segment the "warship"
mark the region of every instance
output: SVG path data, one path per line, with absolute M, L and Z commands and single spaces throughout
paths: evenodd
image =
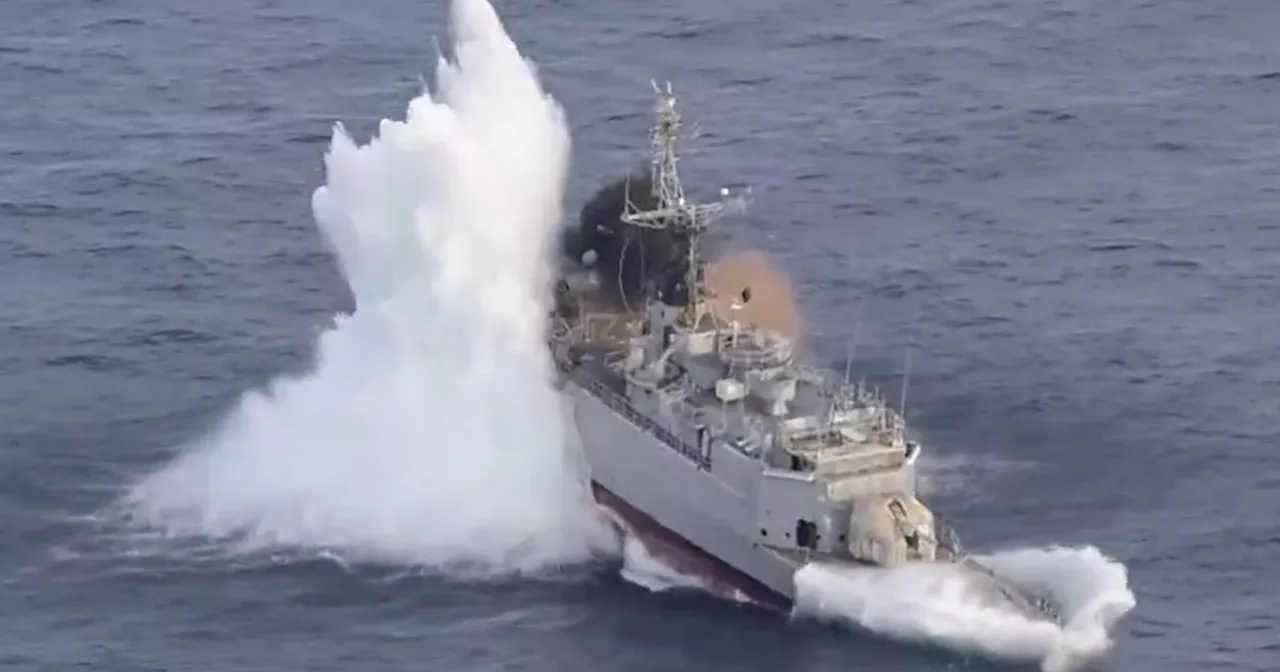
M 867 386 L 803 362 L 794 336 L 746 318 L 752 287 L 710 287 L 702 239 L 711 221 L 746 210 L 750 189 L 721 189 L 720 201 L 698 204 L 687 198 L 677 170 L 683 127 L 672 89 L 654 84 L 656 122 L 651 133 L 651 166 L 603 190 L 584 207 L 576 229 L 567 228 L 549 339 L 560 387 L 580 436 L 595 499 L 624 533 L 633 534 L 676 569 L 708 580 L 716 590 L 784 611 L 794 606 L 796 571 L 809 563 L 895 568 L 906 563 L 953 563 L 983 587 L 983 592 L 1033 617 L 1057 621 L 1054 604 L 1001 578 L 963 550 L 957 536 L 916 492 L 916 466 L 923 447 L 909 433 L 903 415 Z

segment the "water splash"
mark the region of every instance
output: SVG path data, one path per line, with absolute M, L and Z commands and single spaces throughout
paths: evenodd
M 796 575 L 796 616 L 843 621 L 886 637 L 1019 662 L 1037 662 L 1045 672 L 1063 672 L 1081 667 L 1103 655 L 1111 645 L 1109 630 L 1137 603 L 1128 586 L 1126 567 L 1091 548 L 1054 548 L 1013 550 L 979 558 L 1004 578 L 1051 597 L 1064 617 L 1063 625 L 1030 619 L 995 600 L 972 576 L 957 566 L 945 564 L 914 564 L 895 569 L 847 568 L 816 564 L 803 567 Z
M 663 592 L 671 590 L 681 590 L 700 591 L 715 595 L 713 585 L 700 577 L 684 573 L 676 569 L 651 552 L 637 536 L 625 535 L 622 542 L 622 551 L 623 565 L 619 573 L 624 580 L 653 592 Z
M 384 120 L 370 143 L 361 146 L 337 125 L 325 163 L 328 181 L 313 194 L 313 210 L 320 229 L 331 244 L 356 300 L 355 314 L 339 318 L 319 340 L 318 359 L 310 375 L 275 382 L 267 392 L 247 394 L 217 429 L 128 494 L 135 516 L 169 534 L 211 536 L 253 545 L 335 549 L 349 557 L 485 572 L 535 571 L 586 557 L 594 551 L 599 529 L 580 470 L 567 446 L 567 420 L 552 381 L 544 337 L 549 301 L 551 242 L 558 223 L 571 142 L 561 107 L 543 91 L 532 64 L 524 60 L 486 0 L 456 0 L 451 15 L 454 60 L 438 62 L 436 87 L 410 102 L 404 121 Z

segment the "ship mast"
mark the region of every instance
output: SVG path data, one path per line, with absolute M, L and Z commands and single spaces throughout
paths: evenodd
M 629 224 L 654 229 L 668 229 L 688 242 L 688 252 L 685 285 L 688 296 L 683 315 L 689 324 L 694 325 L 702 313 L 703 302 L 706 291 L 702 281 L 703 262 L 700 257 L 700 240 L 710 222 L 727 214 L 745 209 L 749 197 L 745 194 L 731 197 L 729 188 L 721 189 L 722 201 L 714 203 L 697 204 L 687 201 L 678 171 L 679 148 L 682 138 L 681 118 L 676 106 L 676 99 L 669 82 L 661 89 L 655 81 L 651 83 L 657 98 L 655 109 L 656 122 L 651 132 L 651 149 L 652 193 L 657 205 L 653 210 L 638 210 L 628 196 L 621 220 Z

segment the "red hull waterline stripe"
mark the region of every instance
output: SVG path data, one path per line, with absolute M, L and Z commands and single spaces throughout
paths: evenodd
M 676 533 L 658 523 L 652 518 L 602 486 L 593 481 L 592 490 L 596 501 L 616 514 L 638 536 L 642 538 L 647 549 L 661 558 L 681 573 L 690 574 L 709 580 L 722 592 L 731 594 L 736 591 L 749 598 L 752 602 L 786 612 L 790 611 L 792 604 L 791 600 L 703 550 Z

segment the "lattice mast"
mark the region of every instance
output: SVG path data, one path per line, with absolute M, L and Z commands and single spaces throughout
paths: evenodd
M 688 240 L 688 254 L 685 284 L 688 294 L 686 316 L 694 320 L 700 312 L 705 292 L 702 280 L 702 261 L 700 257 L 701 237 L 710 222 L 727 214 L 745 209 L 750 193 L 730 197 L 730 189 L 721 189 L 722 201 L 714 203 L 697 204 L 687 201 L 678 170 L 679 146 L 683 138 L 681 117 L 677 108 L 675 96 L 668 81 L 663 89 L 654 81 L 652 85 L 657 98 L 655 109 L 656 122 L 651 132 L 651 149 L 652 192 L 657 206 L 651 210 L 638 210 L 628 196 L 621 220 L 632 225 L 656 229 L 669 229 Z

